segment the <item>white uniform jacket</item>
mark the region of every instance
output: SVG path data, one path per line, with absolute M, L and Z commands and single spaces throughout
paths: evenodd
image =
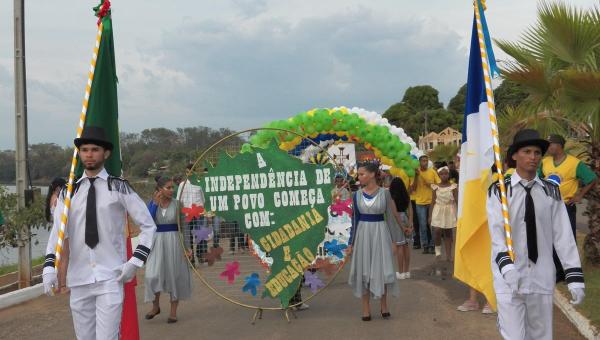
M 92 249 L 85 244 L 86 205 L 90 182 L 85 174 L 75 184 L 65 232 L 65 239 L 69 239 L 70 252 L 67 276 L 67 286 L 72 287 L 114 279 L 118 276 L 117 270 L 128 260 L 126 256 L 125 231 L 127 213 L 140 227 L 139 244 L 135 250 L 130 261 L 135 265 L 139 267 L 143 266 L 150 252 L 156 227 L 146 205 L 134 191 L 126 180 L 111 176 L 103 169 L 98 175 L 94 183 L 96 195 L 97 222 L 99 238 L 99 243 Z M 64 205 L 65 193 L 64 189 L 59 198 L 54 215 L 54 222 L 47 247 L 44 268 L 44 272 L 54 270 L 55 256 L 55 251 Z
M 535 209 L 538 256 L 536 263 L 531 262 L 528 256 L 526 224 L 524 219 L 526 191 L 520 183 L 527 186 L 528 181 L 524 180 L 516 172 L 505 181 L 507 192 L 508 206 L 515 259 L 514 264 L 509 256 L 505 236 L 499 186 L 498 182 L 493 183 L 488 191 L 487 208 L 488 222 L 492 244 L 492 269 L 496 294 L 510 294 L 511 290 L 503 278 L 503 274 L 512 269 L 516 269 L 520 274 L 519 294 L 554 294 L 556 269 L 553 260 L 553 245 L 566 273 L 566 282 L 572 287 L 584 287 L 584 281 L 578 252 L 571 230 L 569 218 L 564 203 L 561 198 L 558 186 L 536 176 L 531 192 Z

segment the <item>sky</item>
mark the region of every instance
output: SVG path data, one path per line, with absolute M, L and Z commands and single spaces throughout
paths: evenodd
M 117 68 L 120 124 L 121 131 L 139 132 L 147 128 L 163 127 L 172 128 L 193 126 L 226 127 L 236 130 L 259 127 L 273 120 L 286 118 L 316 107 L 358 107 L 382 113 L 391 105 L 400 101 L 407 87 L 428 84 L 440 90 L 440 100 L 446 104 L 467 80 L 468 49 L 473 13 L 472 0 L 284 0 L 232 0 L 204 1 L 112 0 L 112 7 Z M 100 1 L 84 0 L 38 1 L 26 1 L 26 54 L 29 143 L 54 143 L 64 146 L 71 145 L 76 132 L 96 30 L 96 19 L 90 9 Z M 14 148 L 14 43 L 12 1 L 0 13 L 0 150 Z M 487 21 L 493 39 L 517 40 L 526 28 L 535 23 L 537 0 L 488 0 Z M 568 0 L 584 8 L 599 3 L 594 0 Z M 495 48 L 497 59 L 506 60 L 507 56 Z

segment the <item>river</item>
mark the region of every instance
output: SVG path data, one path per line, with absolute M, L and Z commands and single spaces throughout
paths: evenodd
M 32 231 L 35 235 L 33 236 L 31 250 L 31 255 L 32 259 L 39 257 L 44 256 L 48 239 L 49 232 L 42 228 L 37 229 L 33 228 Z M 2 248 L 0 251 L 0 266 L 15 264 L 18 262 L 18 248 Z M 16 186 L 8 186 L 4 185 L 5 189 L 6 187 L 10 193 L 16 193 Z M 45 197 L 48 190 L 47 187 L 41 187 L 42 196 Z

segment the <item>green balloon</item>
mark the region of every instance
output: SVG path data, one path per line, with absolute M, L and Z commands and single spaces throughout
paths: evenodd
M 247 143 L 244 143 L 241 148 L 240 152 L 242 153 L 246 153 L 251 152 L 253 151 L 251 145 Z

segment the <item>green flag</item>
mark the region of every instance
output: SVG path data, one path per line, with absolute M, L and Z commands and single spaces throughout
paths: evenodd
M 101 18 L 102 26 L 102 34 L 96 61 L 94 76 L 92 83 L 85 122 L 85 126 L 95 126 L 104 128 L 106 135 L 115 147 L 105 164 L 105 167 L 108 173 L 113 176 L 121 176 L 122 172 L 122 164 L 120 151 L 118 118 L 117 79 L 116 72 L 112 22 L 111 17 L 110 10 Z M 84 171 L 80 161 L 78 164 L 76 171 L 76 177 L 80 177 Z M 100 5 L 94 8 L 96 15 L 100 14 L 105 0 L 102 0 Z

